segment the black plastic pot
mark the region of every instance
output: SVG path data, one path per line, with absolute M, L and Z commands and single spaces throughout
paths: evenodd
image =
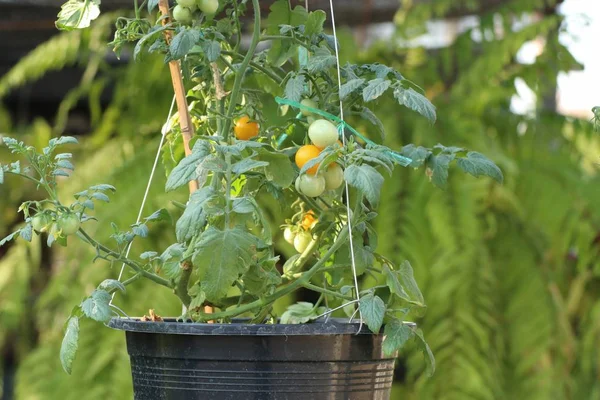
M 297 325 L 208 324 L 182 323 L 171 321 L 158 323 L 127 319 L 113 319 L 109 325 L 114 328 L 126 331 L 127 347 L 130 356 L 135 396 L 136 400 L 366 400 L 386 400 L 390 397 L 395 359 L 384 356 L 382 349 L 383 336 L 371 334 L 365 327 L 357 336 L 358 325 L 334 321 Z

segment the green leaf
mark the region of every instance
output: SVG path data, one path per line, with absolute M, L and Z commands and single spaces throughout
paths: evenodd
M 109 304 L 111 300 L 111 295 L 107 291 L 98 289 L 93 292 L 91 296 L 84 300 L 80 305 L 81 309 L 86 316 L 96 321 L 106 323 L 112 318 L 113 314 L 110 308 Z
M 321 48 L 316 51 L 314 55 L 310 58 L 306 68 L 309 73 L 312 74 L 325 71 L 334 66 L 335 66 L 337 61 L 335 56 L 334 56 L 326 49 Z
M 477 152 L 469 152 L 465 158 L 459 158 L 457 161 L 457 165 L 465 172 L 477 177 L 484 176 L 489 176 L 501 184 L 503 181 L 503 174 L 499 167 L 492 161 L 482 154 Z
M 320 307 L 316 309 L 312 303 L 304 302 L 299 302 L 289 306 L 287 310 L 282 314 L 281 319 L 281 324 L 302 324 L 317 319 L 318 316 L 323 314 L 327 309 L 324 307 Z
M 385 129 L 383 124 L 379 118 L 373 113 L 373 111 L 366 107 L 363 107 L 360 113 L 360 116 L 368 121 L 374 125 L 377 129 L 379 135 L 379 139 L 382 143 L 385 139 Z
M 378 333 L 383 323 L 386 308 L 385 304 L 381 298 L 371 293 L 360 298 L 359 309 L 362 317 L 369 328 L 374 333 Z
M 190 301 L 189 309 L 192 310 L 201 310 L 203 307 L 206 300 L 206 294 L 200 289 L 198 289 L 194 295 L 191 302 Z
M 288 258 L 283 267 L 283 270 L 284 274 L 290 276 L 301 271 L 298 268 L 296 263 L 299 258 L 300 258 L 301 254 L 295 254 Z
M 368 82 L 367 86 L 363 90 L 363 98 L 365 102 L 369 102 L 378 98 L 385 93 L 385 92 L 391 85 L 391 81 L 384 79 L 380 78 L 376 78 Z
M 70 375 L 72 371 L 72 365 L 75 358 L 78 347 L 79 329 L 79 317 L 73 316 L 68 319 L 66 330 L 62 342 L 60 352 L 60 359 L 63 369 Z
M 447 183 L 448 175 L 448 171 L 450 163 L 455 157 L 451 155 L 443 153 L 436 155 L 432 155 L 428 158 L 427 163 L 427 169 L 429 177 L 433 184 L 443 189 L 446 187 Z
M 62 136 L 58 138 L 54 138 L 49 141 L 49 145 L 50 147 L 54 147 L 67 144 L 79 144 L 78 140 L 74 137 L 70 136 Z
M 344 177 L 348 184 L 356 188 L 361 191 L 370 203 L 374 206 L 378 204 L 380 193 L 384 180 L 383 176 L 374 168 L 368 165 L 349 165 L 344 172 Z
M 98 287 L 98 289 L 103 290 L 109 292 L 114 292 L 118 290 L 124 293 L 126 290 L 125 286 L 119 281 L 118 280 L 110 279 L 105 279 Z
M 415 168 L 421 167 L 432 153 L 429 149 L 419 146 L 418 147 L 413 144 L 402 147 L 401 155 L 410 158 L 413 162 L 408 166 Z
M 98 184 L 100 185 L 95 185 L 91 187 L 90 186 L 90 190 L 99 191 L 107 191 L 116 192 L 116 188 L 114 186 L 107 184 Z
M 143 238 L 147 237 L 149 233 L 149 229 L 147 225 L 143 224 L 136 224 L 132 226 L 132 231 L 135 235 Z
M 214 40 L 208 40 L 201 43 L 201 46 L 209 62 L 213 62 L 219 59 L 221 52 L 221 46 L 219 42 Z
M 4 182 L 4 170 L 2 166 L 0 164 L 0 184 L 3 184 Z
M 56 23 L 56 27 L 61 30 L 69 31 L 77 29 L 81 29 L 89 27 L 92 21 L 96 19 L 100 14 L 100 0 L 69 0 L 61 6 L 61 10 L 58 14 Z
M 342 85 L 340 90 L 339 93 L 340 99 L 344 100 L 347 97 L 351 94 L 358 90 L 365 83 L 365 79 L 359 78 L 355 79 L 350 80 L 343 85 Z
M 165 191 L 172 191 L 186 184 L 197 177 L 197 169 L 199 162 L 203 160 L 210 152 L 210 147 L 208 143 L 204 141 L 198 141 L 194 146 L 192 154 L 182 159 L 180 163 L 172 170 L 167 180 L 165 187 Z
M 163 208 L 156 211 L 151 215 L 145 218 L 146 223 L 147 222 L 153 222 L 168 221 L 172 221 L 171 216 L 168 211 L 168 210 Z
M 232 211 L 239 214 L 247 214 L 251 213 L 255 211 L 255 207 L 252 201 L 248 198 L 243 197 L 245 198 L 237 198 L 233 200 L 233 204 Z
M 433 124 L 436 120 L 436 108 L 426 97 L 411 88 L 406 89 L 401 86 L 397 86 L 394 91 L 394 96 L 400 105 L 403 105 L 414 111 L 415 111 L 424 116 Z
M 237 175 L 241 175 L 247 172 L 257 168 L 269 166 L 269 162 L 255 160 L 251 158 L 247 158 L 235 163 L 232 167 L 232 172 Z
M 273 261 L 271 268 L 266 268 L 258 264 L 251 265 L 247 272 L 242 277 L 243 283 L 245 288 L 249 293 L 258 296 L 262 296 L 268 289 L 280 284 L 282 280 L 280 275 L 274 266 L 279 257 L 275 258 L 270 260 Z
M 102 193 L 92 193 L 90 197 L 96 200 L 99 200 L 104 202 L 109 203 L 110 201 L 109 197 L 106 194 Z
M 411 265 L 408 261 L 404 261 L 400 266 L 397 275 L 400 282 L 406 293 L 409 297 L 411 301 L 425 306 L 425 301 L 421 292 L 414 278 L 413 270 Z
M 192 194 L 183 214 L 176 223 L 176 234 L 178 242 L 186 242 L 196 235 L 200 229 L 206 222 L 206 216 L 203 208 L 205 203 L 213 196 L 214 192 L 211 187 L 206 187 L 197 191 Z
M 429 346 L 425 340 L 421 329 L 413 330 L 414 334 L 418 340 L 417 339 L 417 344 L 420 349 L 424 355 L 427 367 L 428 376 L 432 376 L 435 372 L 436 364 L 434 356 Z
M 0 241 L 0 247 L 12 240 L 17 238 L 20 234 L 21 231 L 19 230 L 17 231 L 12 233 L 7 236 L 1 240 Z
M 258 244 L 258 239 L 250 233 L 242 229 L 238 228 L 219 230 L 212 226 L 201 235 L 200 239 L 196 244 L 194 255 L 194 264 L 198 269 L 203 290 L 206 294 L 208 301 L 218 301 L 226 295 L 229 289 L 239 276 L 247 271 L 255 256 Z
M 285 91 L 285 97 L 292 101 L 299 102 L 302 98 L 305 93 L 307 88 L 305 79 L 303 75 L 298 75 L 288 80 L 286 84 Z
M 296 173 L 289 157 L 284 154 L 272 152 L 262 149 L 259 152 L 258 160 L 270 163 L 264 169 L 264 173 L 267 179 L 280 187 L 285 189 L 290 186 L 296 177 Z
M 402 286 L 398 277 L 395 272 L 390 269 L 387 265 L 384 265 L 383 270 L 384 274 L 386 277 L 386 283 L 392 294 L 393 294 L 404 300 L 409 301 L 411 300 L 409 296 L 406 292 Z
M 151 13 L 158 5 L 159 0 L 148 0 L 148 4 L 147 5 L 148 9 L 148 13 Z
M 33 232 L 32 225 L 30 224 L 28 224 L 20 230 L 20 237 L 29 242 L 31 242 L 33 236 Z
M 413 337 L 414 333 L 412 329 L 409 326 L 399 319 L 393 318 L 390 322 L 386 324 L 384 331 L 385 338 L 383 344 L 383 350 L 385 355 L 389 357 L 395 357 L 397 351 L 401 349 L 406 343 L 409 340 Z
M 305 26 L 304 34 L 308 37 L 316 36 L 322 33 L 323 31 L 324 24 L 327 18 L 327 16 L 325 12 L 321 10 L 317 10 L 309 13 Z
M 171 55 L 174 60 L 180 59 L 187 55 L 194 46 L 200 39 L 201 36 L 199 31 L 192 29 L 182 29 L 172 40 L 170 46 L 170 51 Z

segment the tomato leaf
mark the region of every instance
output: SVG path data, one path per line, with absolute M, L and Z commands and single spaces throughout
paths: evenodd
M 337 61 L 335 56 L 334 56 L 327 50 L 323 48 L 319 48 L 312 58 L 310 58 L 306 68 L 309 73 L 312 74 L 325 71 L 334 66 L 335 66 Z
M 209 301 L 218 301 L 222 299 L 239 276 L 247 271 L 254 258 L 258 244 L 258 238 L 240 228 L 221 230 L 210 226 L 201 236 L 196 245 L 193 257 L 194 264 L 198 270 L 201 282 L 201 287 Z
M 344 172 L 344 177 L 348 184 L 356 188 L 362 192 L 370 203 L 374 206 L 378 204 L 380 193 L 384 180 L 383 176 L 374 168 L 371 166 L 363 164 L 363 165 L 349 165 Z
M 159 0 L 148 0 L 148 4 L 147 5 L 148 9 L 148 13 L 151 13 L 155 7 L 156 8 L 158 6 Z
M 399 85 L 394 89 L 394 96 L 400 105 L 403 105 L 414 111 L 415 111 L 424 116 L 433 124 L 436 120 L 436 108 L 425 96 L 419 93 L 412 88 L 405 88 Z
M 98 287 L 98 289 L 103 290 L 109 292 L 115 292 L 118 290 L 124 293 L 126 290 L 125 286 L 119 281 L 118 280 L 110 279 L 105 279 Z
M 192 29 L 182 29 L 172 40 L 170 46 L 170 51 L 172 59 L 176 60 L 182 58 L 189 53 L 194 46 L 200 39 L 201 36 L 199 31 Z
M 214 192 L 211 187 L 206 187 L 197 191 L 192 194 L 183 214 L 176 223 L 176 237 L 179 242 L 185 242 L 191 239 L 206 222 L 206 215 L 203 208 L 206 202 L 213 196 Z
M 96 321 L 106 323 L 112 318 L 113 314 L 110 308 L 109 304 L 111 300 L 111 295 L 107 291 L 98 289 L 93 291 L 92 295 L 83 301 L 80 305 L 81 309 L 86 316 Z
M 213 40 L 202 41 L 201 46 L 209 62 L 213 62 L 219 59 L 221 52 L 221 47 L 220 42 Z
M 192 154 L 182 159 L 180 163 L 172 170 L 167 180 L 165 187 L 165 191 L 172 191 L 186 184 L 197 176 L 197 169 L 199 162 L 205 158 L 210 152 L 210 148 L 207 142 L 203 141 L 198 141 L 194 146 Z
M 0 241 L 0 246 L 2 246 L 12 240 L 18 237 L 19 236 L 21 231 L 19 230 L 17 231 L 12 233 L 7 236 L 1 240 Z
M 241 175 L 247 172 L 257 168 L 269 166 L 269 162 L 255 160 L 251 158 L 246 158 L 236 163 L 232 167 L 232 172 L 237 175 Z
M 61 10 L 57 16 L 57 20 L 55 24 L 58 29 L 68 31 L 90 27 L 91 22 L 100 16 L 100 0 L 69 0 L 61 6 Z
M 391 357 L 395 357 L 397 351 L 403 347 L 409 339 L 413 338 L 414 332 L 409 326 L 399 319 L 393 318 L 390 322 L 386 324 L 384 331 L 385 338 L 383 344 L 383 350 L 385 355 Z
M 393 294 L 406 301 L 410 301 L 410 298 L 402 286 L 398 277 L 387 265 L 384 265 L 383 270 L 384 274 L 386 277 L 386 283 L 392 294 Z
M 268 289 L 280 284 L 282 280 L 280 275 L 275 267 L 276 262 L 280 259 L 278 257 L 267 260 L 260 264 L 252 264 L 246 273 L 242 277 L 243 283 L 246 290 L 251 294 L 259 296 L 264 294 Z
M 457 161 L 457 165 L 465 172 L 477 177 L 484 176 L 489 176 L 501 184 L 503 181 L 503 176 L 502 172 L 498 166 L 485 156 L 483 154 L 476 152 L 469 152 L 465 158 L 459 158 Z
M 376 127 L 379 137 L 380 142 L 383 142 L 385 139 L 385 129 L 383 124 L 379 118 L 367 107 L 363 107 L 360 112 L 360 116 L 368 121 Z
M 372 101 L 378 98 L 386 92 L 391 85 L 391 81 L 385 79 L 379 78 L 371 80 L 363 90 L 363 100 L 366 102 Z
M 358 90 L 365 83 L 365 79 L 359 78 L 355 79 L 350 80 L 343 85 L 342 85 L 340 90 L 339 93 L 340 99 L 344 100 L 347 97 L 351 94 Z
M 417 168 L 421 167 L 432 153 L 429 149 L 419 146 L 418 147 L 413 144 L 408 145 L 403 147 L 401 151 L 401 154 L 406 157 L 411 158 L 412 162 L 409 166 L 413 168 Z
M 78 347 L 79 329 L 79 317 L 73 316 L 68 319 L 66 330 L 62 342 L 60 352 L 60 359 L 63 369 L 70 375 L 72 371 L 72 364 L 75 358 Z
M 425 305 L 425 301 L 421 292 L 414 278 L 413 269 L 411 265 L 408 261 L 404 261 L 400 266 L 397 272 L 397 276 L 400 282 L 406 293 L 411 301 L 423 306 Z
M 452 155 L 442 153 L 437 155 L 431 155 L 427 160 L 427 169 L 429 177 L 433 184 L 443 189 L 446 187 L 447 183 L 448 175 L 448 171 L 450 163 L 455 157 Z
M 287 310 L 282 314 L 281 319 L 281 324 L 302 324 L 317 319 L 318 316 L 322 314 L 326 311 L 326 307 L 320 307 L 316 309 L 312 303 L 306 302 L 299 302 L 289 306 Z
M 421 329 L 414 329 L 413 332 L 417 339 L 417 345 L 420 349 L 424 355 L 427 367 L 428 376 L 431 377 L 434 373 L 436 368 L 436 364 L 434 356 L 429 346 L 425 340 Z
M 33 234 L 33 232 L 32 225 L 28 223 L 27 225 L 20 230 L 20 237 L 29 242 L 31 242 Z
M 371 293 L 361 297 L 359 304 L 359 309 L 362 317 L 369 328 L 374 333 L 378 333 L 383 323 L 386 308 L 385 304 L 381 298 Z
M 323 32 L 324 24 L 327 18 L 327 16 L 325 12 L 321 10 L 317 10 L 309 13 L 305 25 L 305 29 L 304 34 L 309 38 L 320 34 Z
M 270 163 L 269 165 L 264 167 L 264 173 L 267 179 L 276 185 L 282 188 L 286 188 L 290 186 L 296 177 L 296 173 L 290 159 L 284 154 L 272 152 L 262 149 L 261 149 L 257 158 L 262 161 Z
M 307 90 L 305 77 L 302 75 L 298 75 L 288 80 L 286 84 L 285 91 L 285 97 L 292 101 L 299 102 Z

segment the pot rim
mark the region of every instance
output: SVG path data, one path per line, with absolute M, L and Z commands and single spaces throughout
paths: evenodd
M 162 322 L 142 321 L 138 318 L 116 317 L 111 319 L 107 325 L 111 328 L 128 332 L 183 335 L 252 336 L 300 336 L 323 335 L 348 335 L 357 334 L 360 325 L 359 321 L 350 323 L 347 319 L 337 318 L 323 319 L 303 324 L 250 324 L 238 319 L 231 323 L 218 323 L 212 324 L 206 323 L 180 322 L 173 318 L 167 318 Z M 358 335 L 374 335 L 364 323 Z M 412 327 L 417 327 L 414 322 L 403 322 Z M 381 328 L 379 335 L 384 334 Z

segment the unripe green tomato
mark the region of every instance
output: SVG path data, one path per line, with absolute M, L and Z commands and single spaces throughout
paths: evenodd
M 301 105 L 317 109 L 318 107 L 318 105 L 314 100 L 310 99 L 305 99 L 301 101 Z M 302 116 L 303 115 L 307 117 L 312 116 L 313 116 L 313 113 L 307 110 L 301 109 Z
M 286 227 L 284 231 L 284 237 L 285 241 L 289 243 L 289 244 L 293 244 L 296 236 L 296 233 L 290 228 L 292 227 Z
M 335 143 L 336 143 L 339 138 L 339 133 L 337 127 L 332 123 L 327 120 L 323 119 L 319 119 L 312 123 L 309 127 L 308 134 L 310 138 L 314 145 L 322 149 Z
M 328 168 L 323 174 L 326 184 L 326 190 L 334 190 L 339 188 L 343 184 L 344 180 L 344 174 L 343 170 L 339 164 L 335 163 L 328 167 Z
M 176 21 L 181 23 L 184 24 L 189 24 L 193 21 L 193 16 L 192 12 L 189 8 L 181 6 L 182 5 L 176 5 L 173 10 L 173 16 Z
M 53 221 L 51 216 L 47 214 L 43 213 L 39 213 L 33 217 L 31 222 L 32 226 L 33 229 L 37 232 L 45 232 Z
M 177 4 L 183 7 L 190 8 L 188 9 L 192 10 L 196 8 L 196 0 L 177 0 Z
M 200 10 L 201 11 L 206 14 L 210 15 L 214 14 L 218 11 L 219 5 L 219 1 L 217 0 L 197 0 L 197 5 Z
M 313 175 L 305 174 L 300 176 L 297 180 L 296 185 L 298 192 L 305 195 L 309 197 L 317 197 L 324 193 L 326 184 L 325 179 L 320 175 Z
M 76 214 L 72 213 L 65 213 L 59 217 L 57 222 L 58 228 L 61 232 L 63 236 L 67 236 L 75 234 L 79 229 L 81 225 L 80 219 Z
M 294 247 L 299 253 L 303 253 L 308 247 L 312 240 L 312 238 L 311 234 L 305 231 L 302 231 L 297 234 L 294 240 Z

